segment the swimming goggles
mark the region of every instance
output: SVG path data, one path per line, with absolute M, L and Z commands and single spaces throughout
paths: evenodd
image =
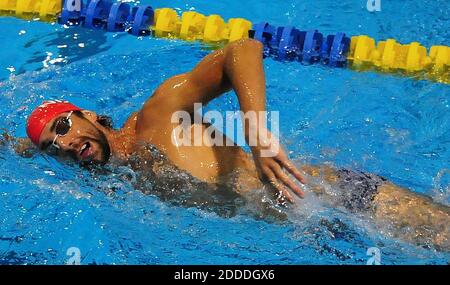
M 73 111 L 70 111 L 67 117 L 62 118 L 58 120 L 55 127 L 55 131 L 56 135 L 52 142 L 52 146 L 59 150 L 61 148 L 60 147 L 56 142 L 56 141 L 58 138 L 59 137 L 64 137 L 70 130 L 72 126 L 72 120 L 70 119 L 71 115 L 72 117 Z

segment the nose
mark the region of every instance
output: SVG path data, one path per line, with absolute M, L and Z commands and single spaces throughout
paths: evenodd
M 57 138 L 56 142 L 62 151 L 73 151 L 77 149 L 77 144 L 71 139 L 67 137 L 61 137 L 61 136 Z

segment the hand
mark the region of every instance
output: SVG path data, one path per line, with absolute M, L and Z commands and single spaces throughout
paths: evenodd
M 8 133 L 6 129 L 2 128 L 1 127 L 0 131 L 4 133 L 1 134 L 0 141 L 0 145 L 4 145 L 11 140 L 11 138 Z
M 300 187 L 296 184 L 296 180 L 304 184 L 305 180 L 301 173 L 289 159 L 283 149 L 279 145 L 278 140 L 273 140 L 271 148 L 277 150 L 269 156 L 267 154 L 267 149 L 263 149 L 260 147 L 252 147 L 252 151 L 254 159 L 260 178 L 268 180 L 273 187 L 278 190 L 280 194 L 290 202 L 293 203 L 294 199 L 289 191 L 290 190 L 294 192 L 298 196 L 303 199 L 304 193 Z M 286 171 L 291 174 L 294 178 L 289 177 Z M 265 155 L 262 155 L 262 151 L 266 151 Z M 278 146 L 274 148 L 274 144 L 278 144 Z
M 6 129 L 1 129 L 3 132 L 0 137 L 0 146 L 8 145 L 12 145 L 12 146 L 16 153 L 23 157 L 28 158 L 32 157 L 37 151 L 37 149 L 33 144 L 29 138 L 15 138 L 9 135 Z
M 32 157 L 37 151 L 37 149 L 33 144 L 30 139 L 26 138 L 16 138 L 13 147 L 16 153 L 23 157 L 28 158 Z

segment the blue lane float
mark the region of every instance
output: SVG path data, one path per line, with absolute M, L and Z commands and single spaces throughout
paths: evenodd
M 375 40 L 365 35 L 349 37 L 341 32 L 326 36 L 316 30 L 302 31 L 292 26 L 273 26 L 266 22 L 254 24 L 243 18 L 233 18 L 227 23 L 218 15 L 206 16 L 193 11 L 185 12 L 180 18 L 174 9 L 162 8 L 154 11 L 151 6 L 142 4 L 132 4 L 124 2 L 114 2 L 110 0 L 79 0 L 80 7 L 75 7 L 74 0 L 64 0 L 62 4 L 62 9 L 58 19 L 59 23 L 67 25 L 78 25 L 92 29 L 101 29 L 111 32 L 128 32 L 136 36 L 154 35 L 163 37 L 187 39 L 191 38 L 202 40 L 207 43 L 222 44 L 242 38 L 253 38 L 264 44 L 263 57 L 270 57 L 280 61 L 296 61 L 306 65 L 318 63 L 331 67 L 349 67 L 358 70 L 375 70 L 381 72 L 410 75 L 419 78 L 434 80 L 449 84 L 450 48 L 446 46 L 432 46 L 428 56 L 426 48 L 415 42 L 407 45 L 402 45 L 391 39 L 379 42 L 377 47 Z M 0 4 L 0 9 L 6 10 L 14 8 Z M 53 2 L 54 6 L 59 8 L 59 2 Z M 63 1 L 61 0 L 47 0 L 51 1 Z
M 92 0 L 89 4 L 85 13 L 84 26 L 91 29 L 103 29 L 105 25 L 107 19 L 112 6 L 111 2 L 103 0 Z
M 121 32 L 125 31 L 127 23 L 129 22 L 131 13 L 131 9 L 128 3 L 118 2 L 112 5 L 110 14 L 109 14 L 107 22 L 107 26 L 106 28 L 108 32 Z
M 292 26 L 280 27 L 273 26 L 265 22 L 254 25 L 248 36 L 262 42 L 264 46 L 264 56 L 273 58 L 282 61 L 298 61 L 304 64 L 311 64 L 319 62 L 334 67 L 344 67 L 347 61 L 346 57 L 350 46 L 350 40 L 344 33 L 328 36 L 325 42 L 323 35 L 317 31 L 301 31 Z M 122 32 L 126 31 L 136 36 L 145 36 L 151 34 L 151 28 L 155 23 L 155 13 L 152 7 L 144 4 L 132 6 L 124 2 L 119 2 L 113 3 L 109 0 L 89 0 L 85 1 L 80 1 L 80 10 L 76 11 L 69 5 L 63 3 L 61 15 L 59 18 L 59 24 L 80 25 L 86 28 L 93 29 L 103 29 L 110 32 Z
M 275 59 L 283 61 L 299 61 L 305 64 L 312 64 L 320 62 L 331 67 L 345 67 L 351 40 L 343 33 L 339 33 L 327 36 L 325 41 L 323 35 L 316 30 L 310 31 L 301 31 L 292 26 L 282 27 L 276 27 L 264 22 L 254 25 L 254 29 L 249 31 L 249 36 L 263 43 L 264 47 L 264 57 L 273 56 Z
M 301 44 L 300 40 L 301 32 L 291 25 L 287 27 L 281 27 L 278 29 L 278 33 L 280 36 L 280 38 L 276 37 L 279 43 L 278 45 L 277 58 L 279 60 L 291 60 L 297 56 L 300 44 Z
M 123 2 L 119 2 L 113 3 L 108 0 L 88 0 L 87 2 L 83 1 L 80 1 L 80 9 L 77 11 L 64 3 L 62 9 L 58 22 L 61 24 L 76 25 L 80 25 L 86 28 L 93 29 L 103 29 L 109 32 L 122 32 L 126 31 L 136 36 L 142 36 L 149 35 L 151 31 L 151 28 L 154 24 L 154 11 L 152 7 L 148 5 L 131 6 L 127 3 Z
M 143 5 L 144 6 L 133 7 L 131 15 L 131 19 L 128 21 L 132 23 L 131 25 L 131 29 L 130 33 L 136 36 L 150 35 L 150 28 L 154 23 L 154 11 L 151 6 Z

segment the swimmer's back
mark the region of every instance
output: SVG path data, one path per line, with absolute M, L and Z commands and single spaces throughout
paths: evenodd
M 314 184 L 312 188 L 315 193 L 334 204 L 333 206 L 341 206 L 352 212 L 366 213 L 373 217 L 376 223 L 384 227 L 395 237 L 421 245 L 434 245 L 437 249 L 446 251 L 450 250 L 450 232 L 447 227 L 450 223 L 450 207 L 434 202 L 431 198 L 413 192 L 395 185 L 380 176 L 343 169 L 335 169 L 329 166 L 303 166 L 302 170 L 313 177 L 319 178 L 339 190 L 336 196 L 328 194 L 324 188 Z

